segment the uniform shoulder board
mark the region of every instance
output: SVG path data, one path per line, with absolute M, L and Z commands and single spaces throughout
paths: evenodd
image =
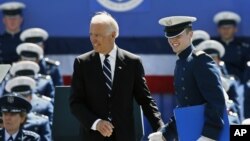
M 38 74 L 38 77 L 41 78 L 49 80 L 51 79 L 51 76 L 49 75 Z
M 39 135 L 36 133 L 32 131 L 24 130 L 23 129 L 23 133 L 28 136 L 31 136 L 35 138 L 39 138 Z
M 195 50 L 194 49 L 193 54 L 198 57 L 199 56 L 203 54 L 205 54 L 205 52 L 200 50 Z
M 60 62 L 55 60 L 52 60 L 48 58 L 45 58 L 45 62 L 48 64 L 58 66 L 60 65 Z
M 34 111 L 34 115 L 38 117 L 38 118 L 49 119 L 48 116 L 35 112 Z
M 40 97 L 42 100 L 49 101 L 50 103 L 51 99 L 52 98 L 42 95 L 37 96 Z

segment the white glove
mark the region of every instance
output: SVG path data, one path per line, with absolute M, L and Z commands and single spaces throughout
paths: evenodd
M 216 141 L 212 139 L 204 136 L 202 136 L 196 141 Z
M 155 133 L 151 133 L 148 137 L 149 141 L 166 141 L 164 138 L 162 134 L 162 132 L 153 132 Z

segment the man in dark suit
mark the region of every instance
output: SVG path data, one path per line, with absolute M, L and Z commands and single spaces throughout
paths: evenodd
M 222 130 L 224 125 L 223 116 L 223 112 L 225 108 L 224 92 L 222 86 L 218 67 L 217 67 L 215 62 L 208 55 L 201 51 L 194 50 L 191 40 L 193 34 L 192 29 L 192 22 L 196 21 L 196 17 L 182 16 L 173 16 L 160 19 L 159 22 L 161 25 L 165 26 L 165 35 L 172 49 L 178 56 L 178 60 L 176 61 L 176 65 L 174 75 L 174 81 L 175 93 L 178 103 L 178 107 L 186 107 L 205 104 L 205 110 L 204 114 L 205 120 L 203 128 L 200 136 L 197 141 L 213 141 L 218 140 L 220 134 Z M 149 141 L 171 141 L 178 140 L 178 134 L 176 128 L 176 123 L 174 118 L 171 118 L 167 125 L 159 132 L 153 133 L 149 135 Z
M 71 111 L 81 123 L 83 127 L 84 139 L 90 141 L 135 141 L 135 137 L 133 111 L 133 99 L 135 98 L 138 104 L 142 106 L 143 111 L 150 123 L 154 131 L 156 131 L 161 128 L 163 124 L 160 112 L 159 112 L 155 102 L 151 96 L 145 80 L 143 67 L 139 57 L 120 48 L 114 43 L 119 34 L 119 28 L 117 23 L 112 16 L 105 12 L 100 12 L 92 17 L 90 25 L 90 39 L 93 46 L 94 50 L 79 56 L 75 59 L 73 76 L 72 81 L 72 93 L 70 97 L 70 105 Z

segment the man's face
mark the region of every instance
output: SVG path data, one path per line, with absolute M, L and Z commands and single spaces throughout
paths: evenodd
M 90 26 L 90 39 L 93 47 L 96 52 L 100 53 L 105 54 L 112 50 L 114 44 L 115 38 L 115 32 L 111 32 L 110 26 L 104 23 L 91 23 Z
M 19 130 L 20 125 L 24 122 L 25 118 L 23 117 L 21 117 L 20 113 L 19 113 L 3 112 L 2 115 L 3 113 L 2 119 L 3 117 L 3 125 L 5 129 L 9 132 L 17 132 L 15 131 Z
M 229 40 L 233 39 L 237 31 L 237 28 L 233 25 L 226 25 L 218 27 L 218 32 L 221 38 L 221 39 L 225 40 Z
M 19 15 L 15 16 L 4 16 L 3 21 L 4 24 L 7 31 L 14 32 L 18 31 L 19 29 L 20 31 L 20 27 L 21 25 L 23 20 L 21 16 Z
M 172 38 L 168 38 L 168 41 L 170 45 L 172 47 L 173 53 L 174 51 L 177 55 L 178 54 L 184 50 L 189 46 L 190 46 L 191 43 L 192 31 L 187 32 L 186 29 L 184 32 L 177 36 Z

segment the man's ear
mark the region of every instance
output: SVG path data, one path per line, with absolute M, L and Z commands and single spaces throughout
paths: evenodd
M 116 38 L 116 34 L 117 34 L 114 30 L 112 33 L 112 38 Z
M 191 39 L 193 35 L 193 31 L 189 31 L 188 36 L 189 34 L 189 36 Z

